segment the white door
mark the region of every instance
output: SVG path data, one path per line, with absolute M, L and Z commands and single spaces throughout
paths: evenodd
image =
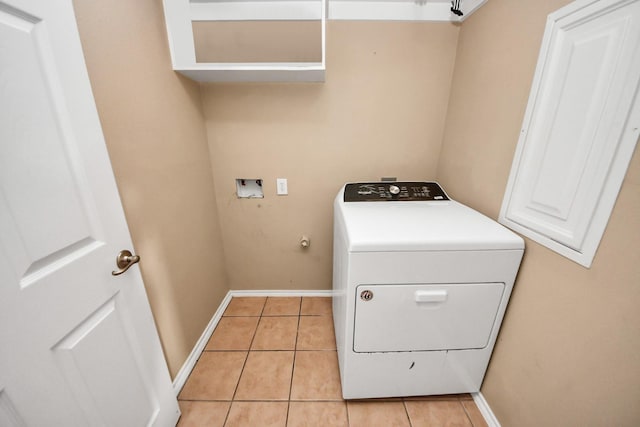
M 122 249 L 133 249 L 108 158 L 85 66 L 71 0 L 0 0 L 0 426 L 175 426 L 179 411 L 138 267 L 134 266 L 122 275 L 114 276 L 116 254 Z

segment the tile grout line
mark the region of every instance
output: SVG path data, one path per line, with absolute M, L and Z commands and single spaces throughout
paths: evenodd
M 472 421 L 471 417 L 461 399 L 457 400 L 462 407 L 462 408 L 471 426 L 471 427 L 475 427 L 473 420 Z
M 290 401 L 296 403 L 347 403 L 344 399 L 339 400 L 335 399 L 295 399 Z M 251 399 L 236 399 L 232 402 L 243 402 L 247 403 L 258 402 L 286 402 L 290 400 L 283 399 L 271 399 L 266 398 L 257 400 Z M 227 403 L 231 403 L 232 401 L 224 399 L 180 399 L 180 401 L 185 402 L 206 402 Z
M 206 350 L 206 352 L 214 353 L 224 353 L 245 352 L 250 350 L 241 349 L 239 350 L 220 350 L 216 349 L 214 350 Z M 257 352 L 291 352 L 295 350 L 272 349 L 254 349 L 250 351 Z M 336 351 L 334 350 L 299 350 L 304 352 L 313 351 Z
M 407 419 L 409 423 L 409 427 L 413 427 L 413 424 L 407 408 L 406 402 L 403 398 L 401 401 L 403 405 Z
M 248 348 L 246 357 L 244 362 L 239 376 L 232 396 L 227 414 L 225 418 L 223 426 L 226 425 L 230 414 L 231 408 L 232 407 L 239 384 L 241 378 L 243 373 L 246 366 L 253 342 L 257 333 L 258 328 L 262 314 L 266 305 L 267 298 L 266 297 L 262 307 L 257 325 Z M 233 302 L 233 297 L 232 300 Z
M 297 351 L 297 344 L 299 331 L 301 314 L 303 297 L 300 297 L 300 301 L 298 313 L 298 320 L 296 330 L 296 336 L 294 344 L 294 356 L 291 371 L 291 378 L 290 382 L 289 395 L 287 403 L 287 412 L 285 422 L 285 427 L 288 425 L 290 408 L 291 402 L 291 397 L 295 366 Z

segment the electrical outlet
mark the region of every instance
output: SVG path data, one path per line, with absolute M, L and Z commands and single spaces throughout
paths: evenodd
M 288 186 L 287 179 L 285 178 L 277 178 L 276 182 L 277 184 L 277 195 L 287 195 L 288 193 Z

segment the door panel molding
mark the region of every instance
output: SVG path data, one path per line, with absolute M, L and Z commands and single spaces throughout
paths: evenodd
M 591 264 L 612 210 L 638 138 L 640 123 L 640 0 L 597 1 L 586 0 L 575 2 L 549 15 L 527 108 L 500 215 L 500 222 L 588 268 Z

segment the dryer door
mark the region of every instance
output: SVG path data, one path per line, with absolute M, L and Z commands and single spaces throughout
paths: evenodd
M 356 303 L 354 333 L 354 352 L 386 352 L 476 349 L 487 347 L 505 287 L 504 283 L 468 283 L 463 284 L 359 285 L 356 289 Z

